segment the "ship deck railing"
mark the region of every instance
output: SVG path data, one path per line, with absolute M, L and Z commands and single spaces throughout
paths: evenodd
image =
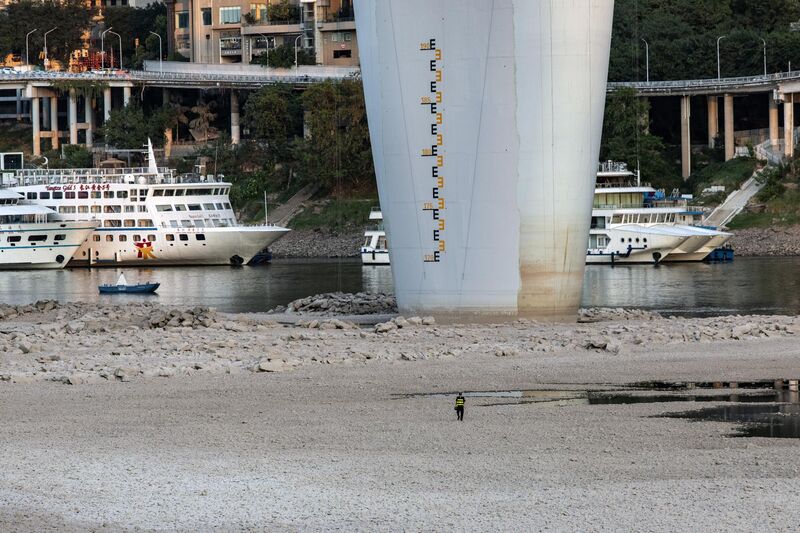
M 153 174 L 147 167 L 131 167 L 129 168 L 101 169 L 25 169 L 16 171 L 11 183 L 6 180 L 0 181 L 0 187 L 14 187 L 36 185 L 85 184 L 102 183 L 153 184 L 166 184 L 219 183 L 194 176 L 175 176 L 174 170 L 166 168 L 158 168 L 158 174 Z M 144 177 L 144 182 L 140 181 Z

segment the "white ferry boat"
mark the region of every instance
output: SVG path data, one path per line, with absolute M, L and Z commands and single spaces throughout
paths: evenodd
M 370 211 L 369 220 L 374 221 L 378 221 L 375 225 L 368 228 L 365 232 L 365 242 L 361 249 L 362 264 L 375 265 L 386 265 L 390 264 L 390 259 L 385 230 L 382 223 L 383 219 L 380 208 L 375 207 Z
M 56 211 L 43 206 L 23 203 L 23 195 L 0 187 L 0 269 L 58 269 L 63 268 L 92 233 L 97 225 L 93 222 L 56 222 L 52 221 Z
M 669 198 L 661 191 L 641 182 L 639 175 L 628 170 L 624 163 L 606 162 L 601 165 L 597 178 L 587 256 L 587 263 L 655 263 L 677 261 L 701 261 L 715 249 L 721 246 L 732 236 L 728 233 L 699 226 L 704 212 L 688 207 L 688 201 L 675 193 Z
M 26 169 L 16 171 L 8 190 L 22 194 L 27 202 L 46 207 L 53 211 L 55 220 L 66 222 L 86 221 L 97 227 L 82 243 L 70 262 L 70 266 L 83 265 L 242 265 L 290 230 L 275 226 L 242 226 L 238 224 L 229 200 L 230 183 L 211 177 L 176 177 L 171 169 L 156 168 L 154 155 L 150 149 L 150 166 L 143 168 L 30 170 Z

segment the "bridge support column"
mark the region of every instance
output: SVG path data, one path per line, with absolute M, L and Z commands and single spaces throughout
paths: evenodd
M 33 138 L 33 149 L 32 151 L 34 156 L 40 156 L 41 154 L 40 116 L 40 97 L 34 96 L 30 99 L 31 105 L 31 118 Z
M 123 106 L 126 107 L 128 106 L 131 98 L 131 88 L 130 86 L 127 86 L 123 87 Z
M 60 146 L 59 141 L 58 109 L 58 96 L 52 96 L 50 100 L 50 111 L 51 137 L 51 145 L 53 150 L 57 150 Z
M 236 145 L 240 143 L 240 111 L 238 95 L 235 90 L 231 90 L 231 140 L 232 144 Z
M 717 95 L 707 96 L 708 118 L 708 144 L 709 148 L 715 148 L 716 139 L 719 135 L 719 120 L 718 99 Z
M 112 95 L 110 86 L 103 89 L 104 111 L 104 122 L 107 122 L 110 116 L 111 109 L 112 105 Z
M 725 147 L 725 160 L 727 161 L 733 159 L 735 155 L 734 128 L 734 105 L 733 96 L 727 93 L 724 97 L 724 125 Z
M 93 145 L 94 114 L 92 103 L 92 98 L 88 96 L 84 96 L 84 110 L 86 127 L 85 134 L 85 140 L 87 148 L 91 148 Z
M 784 129 L 785 155 L 788 157 L 793 157 L 794 149 L 794 101 L 793 94 L 784 94 Z
M 691 110 L 690 106 L 691 102 L 691 96 L 681 96 L 681 150 L 682 176 L 685 180 L 691 175 L 691 147 L 690 124 Z
M 779 107 L 771 92 L 768 96 L 769 106 L 769 123 L 770 147 L 774 149 L 778 144 L 780 135 L 779 130 L 780 126 L 779 121 Z
M 68 99 L 68 116 L 70 140 L 70 144 L 78 144 L 78 123 L 77 100 L 77 94 L 75 89 L 70 89 Z

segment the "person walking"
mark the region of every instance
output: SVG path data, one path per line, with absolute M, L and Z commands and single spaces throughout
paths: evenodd
M 464 412 L 465 404 L 465 399 L 463 393 L 459 392 L 455 400 L 455 410 L 457 414 L 457 421 L 463 421 Z

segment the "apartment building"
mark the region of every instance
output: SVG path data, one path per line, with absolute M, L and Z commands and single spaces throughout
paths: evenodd
M 208 63 L 253 63 L 262 54 L 273 48 L 284 45 L 301 47 L 314 53 L 317 64 L 331 66 L 358 66 L 358 46 L 351 0 L 166 0 L 171 34 L 175 36 L 170 45 L 170 52 L 177 52 L 195 62 Z

